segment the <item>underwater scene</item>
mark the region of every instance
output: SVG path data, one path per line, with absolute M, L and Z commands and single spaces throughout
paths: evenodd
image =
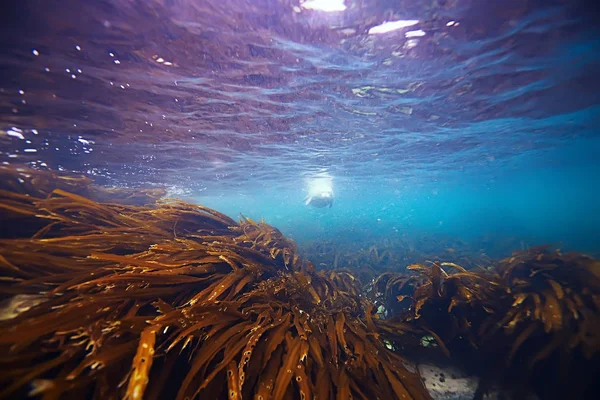
M 369 400 L 596 399 L 600 397 L 600 16 L 592 0 L 4 0 L 0 20 L 0 399 Z

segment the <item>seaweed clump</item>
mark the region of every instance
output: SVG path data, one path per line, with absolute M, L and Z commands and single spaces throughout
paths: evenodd
M 407 267 L 409 273 L 381 275 L 372 285 L 372 297 L 383 301 L 393 318 L 411 324 L 416 329 L 424 330 L 437 345 L 438 350 L 481 378 L 474 398 L 479 399 L 497 383 L 514 399 L 525 398 L 531 390 L 541 399 L 580 398 L 593 398 L 599 390 L 597 367 L 600 357 L 600 262 L 578 253 L 563 253 L 545 246 L 515 253 L 492 268 L 470 271 L 452 263 L 415 264 Z
M 361 284 L 349 273 L 321 272 L 298 256 L 294 244 L 273 227 L 243 217 L 239 223 L 212 209 L 177 201 L 157 200 L 159 192 L 106 191 L 81 178 L 63 178 L 34 171 L 21 172 L 6 168 L 0 170 L 0 223 L 4 227 L 0 241 L 1 296 L 8 301 L 18 296 L 30 296 L 35 300 L 24 311 L 0 323 L 0 397 L 39 396 L 45 399 L 71 398 L 182 399 L 317 399 L 341 398 L 429 399 L 418 374 L 405 365 L 406 360 L 388 349 L 379 334 L 413 337 L 416 331 L 404 324 L 391 325 L 379 319 L 373 304 L 361 295 Z

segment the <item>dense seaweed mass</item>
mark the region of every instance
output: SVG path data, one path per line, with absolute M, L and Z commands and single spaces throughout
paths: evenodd
M 497 383 L 516 399 L 534 390 L 539 398 L 589 398 L 598 385 L 593 367 L 599 362 L 600 336 L 600 262 L 585 256 L 540 248 L 519 252 L 494 266 L 468 270 L 452 262 L 409 265 L 361 284 L 359 269 L 321 271 L 300 256 L 295 244 L 270 225 L 245 218 L 238 222 L 212 209 L 162 198 L 162 191 L 104 190 L 85 178 L 61 176 L 35 170 L 0 169 L 0 200 L 2 235 L 0 242 L 0 292 L 6 308 L 18 298 L 26 303 L 19 312 L 4 312 L 0 327 L 0 398 L 39 396 L 43 398 L 212 399 L 426 399 L 430 397 L 410 360 L 425 352 L 440 352 L 481 377 L 477 399 Z M 423 346 L 430 338 L 437 346 Z
M 374 280 L 372 292 L 384 301 L 394 319 L 411 324 L 428 332 L 447 356 L 457 360 L 482 378 L 475 398 L 479 398 L 495 384 L 502 384 L 511 394 L 510 398 L 525 398 L 529 390 L 535 390 L 539 398 L 594 398 L 598 390 L 598 374 L 595 368 L 599 361 L 600 339 L 600 262 L 577 253 L 563 254 L 543 246 L 525 251 L 516 252 L 513 256 L 498 263 L 494 268 L 469 271 L 453 263 L 433 263 L 429 265 L 411 265 L 406 268 L 415 274 L 397 273 L 386 273 Z
M 18 235 L 1 240 L 2 295 L 44 294 L 44 302 L 0 325 L 0 338 L 3 398 L 28 391 L 49 398 L 203 398 L 297 399 L 367 397 L 410 399 L 429 399 L 418 375 L 404 367 L 402 357 L 387 349 L 379 336 L 384 323 L 373 316 L 373 304 L 361 298 L 361 288 L 350 274 L 318 271 L 308 262 L 300 261 L 294 244 L 273 227 L 245 218 L 239 223 L 213 210 L 174 201 L 163 201 L 144 206 L 96 202 L 73 192 L 92 193 L 85 180 L 59 179 L 54 190 L 51 182 L 36 183 L 45 176 L 11 176 L 3 169 L 1 200 L 3 226 L 18 226 Z M 393 330 L 398 334 L 403 328 L 397 324 Z

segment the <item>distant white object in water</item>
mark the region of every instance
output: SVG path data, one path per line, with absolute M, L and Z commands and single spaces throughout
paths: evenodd
M 305 200 L 305 205 L 310 205 L 317 208 L 332 207 L 334 198 L 333 187 L 333 180 L 331 176 L 324 174 L 320 175 L 317 175 L 308 179 L 308 194 Z
M 332 207 L 334 197 L 332 192 L 324 192 L 307 197 L 305 203 L 306 205 L 310 205 L 317 208 L 323 208 L 327 206 L 330 208 Z

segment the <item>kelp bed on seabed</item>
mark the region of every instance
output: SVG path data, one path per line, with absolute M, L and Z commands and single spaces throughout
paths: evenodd
M 46 399 L 193 399 L 430 399 L 412 360 L 428 352 L 443 354 L 481 378 L 476 398 L 495 385 L 514 398 L 525 397 L 532 389 L 541 398 L 592 398 L 598 388 L 600 316 L 600 262 L 582 255 L 539 248 L 518 252 L 489 269 L 467 270 L 456 264 L 440 262 L 409 266 L 400 273 L 386 273 L 363 285 L 350 271 L 320 271 L 298 255 L 295 245 L 272 226 L 243 218 L 239 223 L 214 210 L 173 200 L 161 200 L 162 191 L 104 190 L 85 178 L 61 176 L 46 172 L 0 168 L 0 265 L 4 320 L 0 322 L 0 398 L 40 397 Z M 25 302 L 20 311 L 11 310 L 16 302 Z

